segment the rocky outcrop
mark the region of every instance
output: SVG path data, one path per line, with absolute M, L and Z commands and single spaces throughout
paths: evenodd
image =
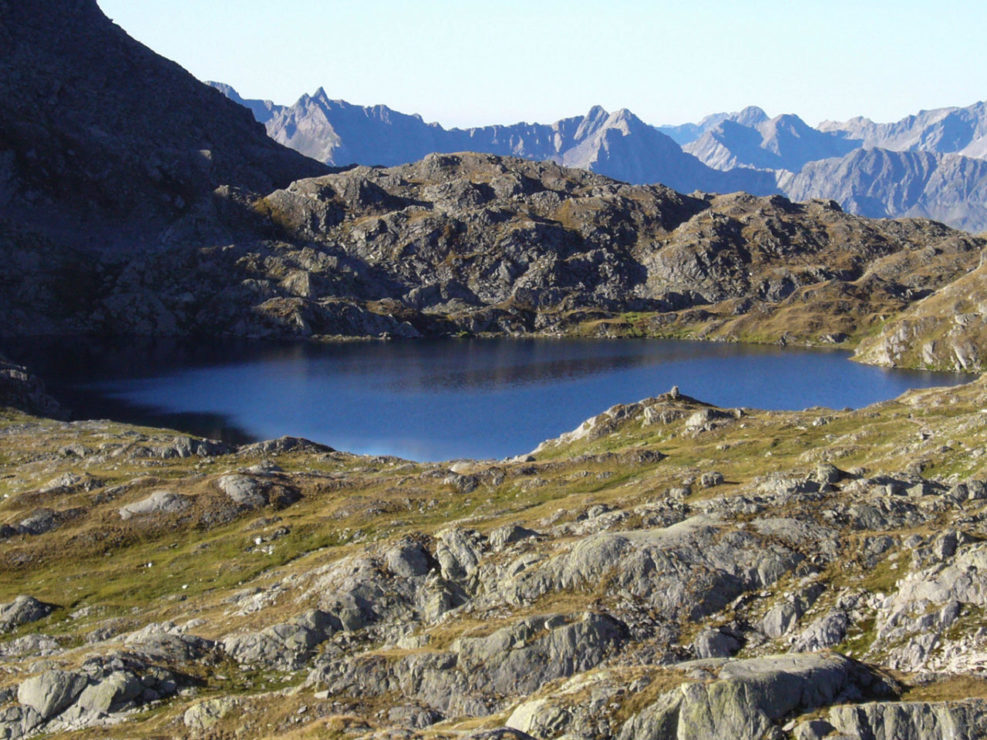
M 230 636 L 223 641 L 223 647 L 226 653 L 239 663 L 249 666 L 260 666 L 282 670 L 297 670 L 306 664 L 314 655 L 314 648 L 342 628 L 341 622 L 334 616 L 318 610 L 313 610 L 302 615 L 292 622 L 269 626 L 262 631 Z
M 161 490 L 153 493 L 145 499 L 129 504 L 119 509 L 119 515 L 121 519 L 126 520 L 137 517 L 159 514 L 172 514 L 186 510 L 191 504 L 190 498 L 170 491 Z
M 93 656 L 77 670 L 48 669 L 18 684 L 16 695 L 18 705 L 10 707 L 0 716 L 0 730 L 7 737 L 16 738 L 42 728 L 48 731 L 71 728 L 78 729 L 98 724 L 110 715 L 122 713 L 172 695 L 191 681 L 188 677 L 176 674 L 166 668 L 150 664 L 133 654 L 118 654 L 110 656 Z
M 711 338 L 829 344 L 860 336 L 922 297 L 954 280 L 977 263 L 982 242 L 929 222 L 871 222 L 848 215 L 830 202 L 795 204 L 778 197 L 760 199 L 745 195 L 688 197 L 660 187 L 637 187 L 557 166 L 473 154 L 432 156 L 417 164 L 389 169 L 359 168 L 277 190 L 253 204 L 257 229 L 267 224 L 266 238 L 237 242 L 223 249 L 187 247 L 79 269 L 95 271 L 85 303 L 66 313 L 62 304 L 47 304 L 33 293 L 12 298 L 10 320 L 0 315 L 0 333 L 64 331 L 145 334 L 208 333 L 259 337 L 342 335 L 404 337 L 483 333 L 680 334 Z
M 984 308 L 984 289 L 987 267 L 980 265 L 970 272 L 925 298 L 886 323 L 878 333 L 863 340 L 854 355 L 862 361 L 880 365 L 905 365 L 963 372 L 982 372 L 987 361 L 987 325 Z
M 497 630 L 485 637 L 461 637 L 447 651 L 404 654 L 392 657 L 372 654 L 341 661 L 330 658 L 317 659 L 308 683 L 333 695 L 384 696 L 394 691 L 409 696 L 437 713 L 437 717 L 497 713 L 509 704 L 504 697 L 534 692 L 553 680 L 589 670 L 617 652 L 629 637 L 626 625 L 606 614 L 587 613 L 571 619 L 560 614 L 531 617 Z
M 697 200 L 658 188 L 635 188 L 559 167 L 479 155 L 435 155 L 413 165 L 385 170 L 360 168 L 272 193 L 257 206 L 294 238 L 311 240 L 332 257 L 321 267 L 310 261 L 308 306 L 313 306 L 319 291 L 343 290 L 406 321 L 422 334 L 455 327 L 469 331 L 518 332 L 537 330 L 568 330 L 574 320 L 629 311 L 654 311 L 678 322 L 691 307 L 718 326 L 751 319 L 761 331 L 773 313 L 796 310 L 804 316 L 818 306 L 819 320 L 789 317 L 785 328 L 796 337 L 801 325 L 834 321 L 829 306 L 839 299 L 849 307 L 839 314 L 850 322 L 867 322 L 870 312 L 893 310 L 961 275 L 977 258 L 980 243 L 931 224 L 909 223 L 878 225 L 848 216 L 830 203 L 793 204 L 780 198 L 756 199 L 742 194 Z M 930 259 L 944 268 L 934 273 L 919 268 L 919 251 L 934 244 L 920 262 Z M 652 332 L 666 322 L 658 318 Z M 299 314 L 299 327 L 309 320 Z
M 505 724 L 542 738 L 610 736 L 625 740 L 680 738 L 687 740 L 712 738 L 757 740 L 778 734 L 778 720 L 842 702 L 856 702 L 865 697 L 886 697 L 894 694 L 895 684 L 861 664 L 837 655 L 789 655 L 740 660 L 711 660 L 680 663 L 665 672 L 655 667 L 635 681 L 639 689 L 663 685 L 665 690 L 626 719 L 620 721 L 621 712 L 612 712 L 626 697 L 620 671 L 612 668 L 583 674 L 515 708 Z
M 945 740 L 950 737 L 959 740 L 972 740 L 987 734 L 987 702 L 981 699 L 958 702 L 908 702 L 896 703 L 878 702 L 849 707 L 838 707 L 830 710 L 828 719 L 831 730 L 849 737 L 885 737 L 897 740 Z M 820 732 L 827 730 L 825 722 L 814 731 L 821 737 Z
M 13 363 L 0 356 L 0 407 L 11 407 L 24 411 L 50 417 L 63 418 L 66 412 L 52 397 L 47 394 L 43 383 L 40 378 L 29 372 L 27 368 Z

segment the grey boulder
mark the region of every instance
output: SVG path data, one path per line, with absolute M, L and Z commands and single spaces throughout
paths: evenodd
M 17 698 L 20 703 L 37 711 L 44 722 L 68 708 L 79 696 L 86 687 L 88 678 L 77 673 L 54 669 L 42 673 L 26 680 L 18 686 Z
M 49 615 L 53 609 L 53 605 L 42 602 L 28 595 L 19 595 L 11 602 L 0 606 L 0 632 L 8 632 L 22 625 L 40 620 Z
M 142 693 L 144 688 L 139 678 L 128 670 L 116 670 L 98 682 L 87 686 L 80 694 L 75 704 L 83 714 L 105 714 L 139 697 Z
M 236 474 L 229 474 L 218 479 L 217 485 L 234 503 L 252 509 L 261 508 L 267 504 L 267 498 L 264 493 L 264 486 L 257 480 L 248 476 Z
M 742 645 L 735 635 L 726 630 L 717 628 L 702 630 L 692 644 L 697 658 L 718 658 L 729 657 L 738 652 Z
M 395 576 L 406 578 L 426 575 L 432 568 L 432 558 L 422 545 L 412 540 L 404 540 L 395 545 L 385 552 L 384 558 L 388 568 Z
M 260 631 L 228 636 L 223 642 L 223 646 L 228 655 L 242 665 L 259 666 L 283 670 L 297 670 L 312 656 L 314 648 L 342 628 L 341 620 L 320 610 L 311 610 L 291 622 L 273 625 Z
M 144 499 L 124 506 L 119 509 L 121 519 L 128 520 L 136 516 L 144 516 L 156 514 L 167 514 L 180 512 L 188 508 L 191 504 L 189 497 L 163 490 L 154 492 Z

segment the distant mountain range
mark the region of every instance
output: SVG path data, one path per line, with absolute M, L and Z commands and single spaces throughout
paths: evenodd
M 738 112 L 712 114 L 699 122 L 673 126 L 650 126 L 625 108 L 611 113 L 596 105 L 585 115 L 565 118 L 550 124 L 495 125 L 453 130 L 383 106 L 365 107 L 330 98 L 323 88 L 289 106 L 243 98 L 227 84 L 209 82 L 228 97 L 250 109 L 274 140 L 329 165 L 361 164 L 390 166 L 419 160 L 430 153 L 471 151 L 549 161 L 586 169 L 634 184 L 661 183 L 681 191 L 731 192 L 741 190 L 760 195 L 780 193 L 795 199 L 830 198 L 851 212 L 874 217 L 924 216 L 975 232 L 987 230 L 987 103 L 926 111 L 886 125 L 858 117 L 842 123 L 827 121 L 814 128 L 793 114 L 770 117 L 755 105 Z
M 382 105 L 364 107 L 329 98 L 323 88 L 302 97 L 292 106 L 280 106 L 268 101 L 244 99 L 227 84 L 209 83 L 233 100 L 249 108 L 276 141 L 320 161 L 338 166 L 354 164 L 393 166 L 417 161 L 429 154 L 471 151 L 545 161 L 586 169 L 631 183 L 660 183 L 682 191 L 702 190 L 717 192 L 744 190 L 762 195 L 775 192 L 774 177 L 742 167 L 726 173 L 709 166 L 681 148 L 675 140 L 623 109 L 610 113 L 597 105 L 584 116 L 569 117 L 550 124 L 495 125 L 468 129 L 446 129 L 435 123 L 426 123 L 420 116 L 400 113 Z

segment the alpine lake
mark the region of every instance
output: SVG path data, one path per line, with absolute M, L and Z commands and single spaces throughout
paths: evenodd
M 664 340 L 491 339 L 324 343 L 197 340 L 60 338 L 17 343 L 3 348 L 12 358 L 29 365 L 75 418 L 105 418 L 172 429 L 238 443 L 289 435 L 304 437 L 345 451 L 429 461 L 463 458 L 501 458 L 525 453 L 615 404 L 634 402 L 678 387 L 682 393 L 717 406 L 793 410 L 811 407 L 856 408 L 894 397 L 911 388 L 960 384 L 972 378 L 968 375 L 884 369 L 851 362 L 848 352 L 794 349 L 780 347 Z

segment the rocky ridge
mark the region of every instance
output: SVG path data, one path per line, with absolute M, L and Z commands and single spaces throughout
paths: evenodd
M 874 218 L 898 216 L 933 218 L 970 231 L 983 231 L 987 223 L 987 210 L 984 205 L 987 194 L 987 161 L 958 155 L 911 151 L 900 152 L 881 149 L 857 149 L 843 157 L 826 159 L 807 163 L 797 173 L 784 173 L 779 176 L 780 188 L 795 200 L 817 197 L 832 198 L 850 211 Z
M 843 122 L 825 121 L 819 124 L 819 130 L 840 135 L 849 140 L 858 140 L 864 148 L 879 148 L 897 151 L 923 151 L 942 154 L 954 153 L 967 157 L 983 159 L 987 154 L 987 102 L 978 102 L 966 107 L 952 107 L 923 111 L 892 123 L 876 123 L 867 118 L 859 117 Z
M 778 196 L 758 198 L 746 194 L 686 196 L 660 186 L 631 186 L 594 174 L 550 164 L 477 154 L 433 155 L 417 163 L 393 168 L 358 168 L 296 183 L 243 204 L 248 220 L 237 210 L 229 228 L 252 229 L 243 239 L 217 246 L 180 245 L 158 253 L 90 259 L 47 243 L 20 240 L 12 259 L 37 278 L 8 285 L 1 333 L 230 334 L 244 336 L 428 336 L 458 334 L 550 334 L 683 336 L 853 346 L 857 339 L 915 302 L 955 280 L 977 265 L 985 242 L 929 221 L 872 221 L 846 214 L 833 202 L 792 203 Z M 51 297 L 69 293 L 75 306 Z
M 985 364 L 983 350 L 987 345 L 987 325 L 985 321 L 985 268 L 982 263 L 977 268 L 940 290 L 920 301 L 885 324 L 880 332 L 863 340 L 856 355 L 863 361 L 886 366 L 907 365 L 937 368 L 953 368 L 971 372 L 983 372 Z

